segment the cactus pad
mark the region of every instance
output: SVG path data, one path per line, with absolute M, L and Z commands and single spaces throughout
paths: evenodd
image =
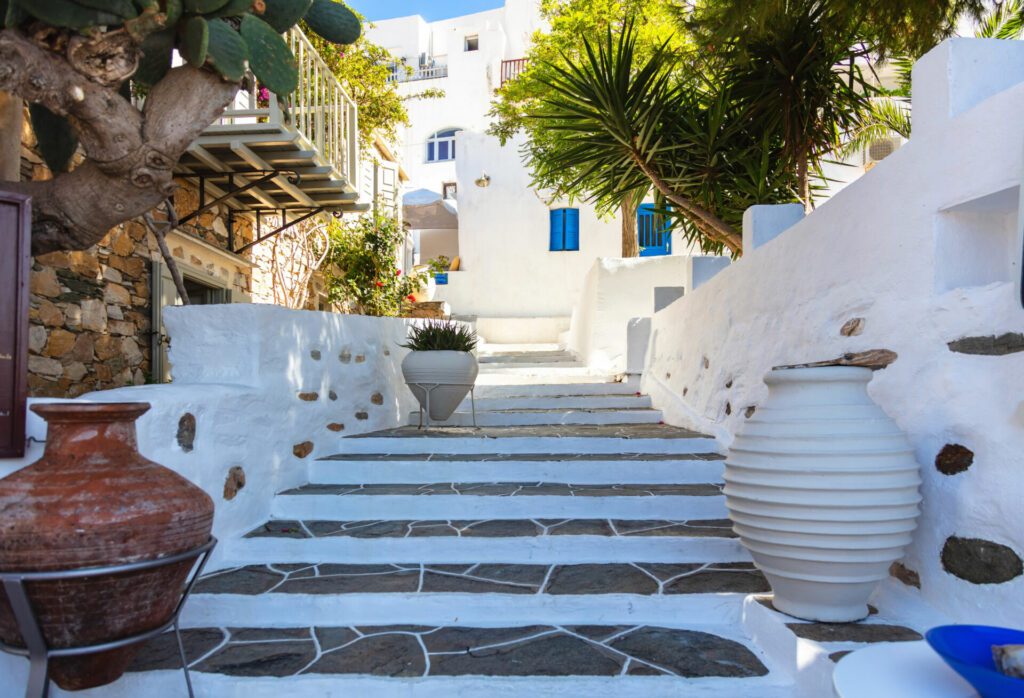
M 170 67 L 174 45 L 175 29 L 172 28 L 149 34 L 141 45 L 142 53 L 137 71 L 133 76 L 133 80 L 147 86 L 152 86 L 162 79 Z
M 227 80 L 233 82 L 239 82 L 245 74 L 249 53 L 246 43 L 238 33 L 223 19 L 214 19 L 208 23 L 209 40 L 207 58 L 217 72 Z
M 282 96 L 290 94 L 298 86 L 297 62 L 287 44 L 275 29 L 262 20 L 251 14 L 246 14 L 242 19 L 240 31 L 242 37 L 249 48 L 250 66 L 257 79 L 271 91 Z
M 193 17 L 186 22 L 181 42 L 181 53 L 190 64 L 200 68 L 206 61 L 209 41 L 208 23 L 201 17 Z
M 262 19 L 277 31 L 283 33 L 298 23 L 309 10 L 312 0 L 264 0 L 265 8 Z
M 352 44 L 358 39 L 362 31 L 362 25 L 357 16 L 347 6 L 328 0 L 314 0 L 304 18 L 311 29 L 328 41 L 340 44 Z

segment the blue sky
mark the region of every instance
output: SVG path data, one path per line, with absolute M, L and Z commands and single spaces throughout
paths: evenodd
M 503 6 L 505 0 L 345 0 L 348 4 L 372 21 L 417 14 L 422 15 L 426 20 L 431 21 L 492 9 Z

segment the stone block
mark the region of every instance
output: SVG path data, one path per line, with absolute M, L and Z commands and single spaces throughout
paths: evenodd
M 30 274 L 30 293 L 49 298 L 53 298 L 59 296 L 62 292 L 55 269 L 47 267 L 43 267 L 37 270 L 33 270 Z
M 110 335 L 104 335 L 99 337 L 95 341 L 95 353 L 97 358 L 101 361 L 106 361 L 119 355 L 121 348 L 121 343 L 119 339 Z
M 41 353 L 47 342 L 48 336 L 47 331 L 43 326 L 37 325 L 31 325 L 29 331 L 29 351 L 35 353 Z
M 37 320 L 47 327 L 59 327 L 65 324 L 65 317 L 58 306 L 48 301 L 44 300 L 39 303 L 37 310 Z
M 130 367 L 137 367 L 142 363 L 143 355 L 139 347 L 137 339 L 132 336 L 127 336 L 122 338 L 121 343 L 121 354 Z
M 83 329 L 98 332 L 105 332 L 107 329 L 107 319 L 106 306 L 101 300 L 91 299 L 87 299 L 82 301 L 80 305 L 81 311 L 81 325 Z
M 123 279 L 122 274 L 117 270 L 108 266 L 104 266 L 102 275 L 104 280 L 114 283 L 121 283 Z
M 116 305 L 107 305 L 107 311 L 108 319 L 117 320 L 124 320 L 124 314 L 120 306 Z
M 69 358 L 78 361 L 88 363 L 94 360 L 95 356 L 94 351 L 94 336 L 87 333 L 77 334 L 74 346 L 69 354 Z
M 61 306 L 65 318 L 64 322 L 66 326 L 71 329 L 81 329 L 82 315 L 81 307 L 76 304 L 66 304 Z
M 55 378 L 63 376 L 64 368 L 60 361 L 50 358 L 41 357 L 41 356 L 30 355 L 28 363 L 29 372 L 32 373 Z
M 42 353 L 46 356 L 53 358 L 60 358 L 69 352 L 73 347 L 76 340 L 76 335 L 60 328 L 57 328 L 51 331 L 46 345 Z
M 89 251 L 77 251 L 68 253 L 69 263 L 70 270 L 85 277 L 92 278 L 97 278 L 100 274 L 100 265 L 95 252 Z
M 124 321 L 112 320 L 108 322 L 108 329 L 111 334 L 130 337 L 136 335 L 136 327 L 134 323 Z
M 120 305 L 130 305 L 131 301 L 131 295 L 129 291 L 122 286 L 114 283 L 107 283 L 104 289 L 104 301 L 109 304 Z
M 946 572 L 974 584 L 997 584 L 1007 582 L 1024 574 L 1024 564 L 1018 554 L 1008 546 L 986 540 L 974 538 L 965 538 L 953 536 L 946 540 L 941 553 L 941 563 Z
M 64 367 L 64 377 L 71 381 L 76 383 L 82 380 L 87 375 L 88 370 L 82 362 L 73 362 Z

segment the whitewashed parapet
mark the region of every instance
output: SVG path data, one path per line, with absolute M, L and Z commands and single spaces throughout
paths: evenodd
M 687 258 L 686 270 L 684 284 L 687 292 L 691 293 L 709 281 L 716 275 L 728 267 L 731 262 L 728 257 L 720 256 L 693 256 Z
M 1024 42 L 993 39 L 973 39 L 955 38 L 945 41 L 920 59 L 915 65 L 912 72 L 913 138 L 929 136 L 943 129 L 952 119 L 969 110 L 988 98 L 1021 82 L 1024 72 Z
M 748 208 L 744 213 L 742 223 L 743 250 L 749 252 L 765 244 L 783 233 L 805 217 L 804 205 L 797 203 L 773 205 L 755 205 Z

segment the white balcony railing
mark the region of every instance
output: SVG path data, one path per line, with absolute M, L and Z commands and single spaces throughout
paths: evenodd
M 411 71 L 407 70 L 404 64 L 395 65 L 387 81 L 394 83 L 400 83 L 433 79 L 448 77 L 448 65 L 422 66 Z
M 284 109 L 279 105 L 277 97 L 250 78 L 250 88 L 239 92 L 234 103 L 225 111 L 219 121 L 210 128 L 208 133 L 229 132 L 258 125 L 261 130 L 297 131 L 327 164 L 331 165 L 357 188 L 360 173 L 357 106 L 301 30 L 293 28 L 284 36 L 298 63 L 299 77 L 297 89 L 284 100 Z

